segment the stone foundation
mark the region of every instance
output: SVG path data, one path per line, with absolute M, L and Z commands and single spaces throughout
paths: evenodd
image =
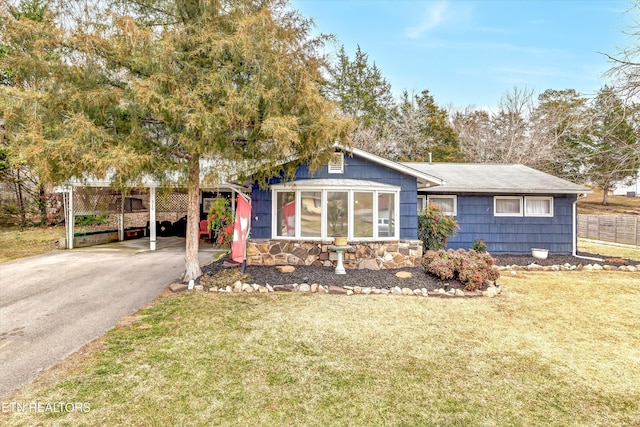
M 310 265 L 330 267 L 336 267 L 337 253 L 329 248 L 333 243 L 325 242 L 302 241 L 260 240 L 252 239 L 247 242 L 247 264 L 271 266 L 276 265 Z M 369 269 L 373 270 L 420 266 L 422 255 L 422 242 L 418 240 L 409 240 L 405 241 L 350 242 L 351 249 L 344 252 L 344 267 L 348 269 Z

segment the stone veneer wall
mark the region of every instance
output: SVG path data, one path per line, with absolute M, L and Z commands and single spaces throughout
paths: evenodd
M 337 260 L 337 253 L 330 249 L 331 243 L 323 242 L 301 241 L 263 240 L 252 239 L 247 242 L 247 265 L 312 265 L 330 267 L 335 267 Z M 418 240 L 400 241 L 354 242 L 348 244 L 353 248 L 344 253 L 344 267 L 348 269 L 369 269 L 373 270 L 420 266 L 422 255 L 422 242 Z

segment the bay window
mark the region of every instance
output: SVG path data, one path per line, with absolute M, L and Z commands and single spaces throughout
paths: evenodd
M 367 181 L 349 180 L 310 180 L 308 181 L 298 181 L 292 184 L 277 184 L 272 187 L 273 231 L 271 235 L 275 238 L 294 238 L 330 240 L 338 236 L 346 237 L 350 240 L 396 239 L 399 234 L 397 217 L 400 187 Z M 336 185 L 326 185 L 333 182 Z
M 300 225 L 301 237 L 321 237 L 322 229 L 322 217 L 321 192 L 317 191 L 301 191 L 300 196 L 301 204 Z
M 358 238 L 361 237 L 373 237 L 373 192 L 354 192 L 354 237 Z

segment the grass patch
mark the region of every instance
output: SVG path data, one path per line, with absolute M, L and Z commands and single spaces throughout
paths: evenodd
M 578 250 L 586 253 L 597 254 L 605 258 L 618 258 L 631 259 L 640 261 L 640 248 L 627 245 L 627 246 L 613 244 L 609 244 L 602 242 L 589 241 L 582 239 L 578 239 Z
M 640 274 L 619 272 L 524 273 L 503 278 L 504 295 L 494 299 L 450 299 L 382 296 L 350 297 L 331 295 L 288 294 L 214 295 L 204 293 L 163 296 L 107 334 L 85 355 L 75 355 L 10 398 L 20 402 L 89 402 L 91 412 L 56 414 L 28 413 L 0 414 L 0 423 L 8 425 L 186 425 L 298 425 L 636 425 L 640 424 L 640 324 Z
M 65 229 L 62 225 L 61 227 L 34 227 L 21 230 L 15 227 L 7 228 L 0 228 L 0 262 L 4 262 L 28 256 L 40 254 L 48 252 L 57 248 L 59 239 L 65 236 Z

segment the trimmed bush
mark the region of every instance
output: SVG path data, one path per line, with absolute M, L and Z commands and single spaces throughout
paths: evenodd
M 444 214 L 440 208 L 429 203 L 418 215 L 418 237 L 423 243 L 423 248 L 424 252 L 431 250 L 439 250 L 445 248 L 448 238 L 455 234 L 459 226 L 453 217 Z
M 443 280 L 457 279 L 465 285 L 465 289 L 470 290 L 475 290 L 479 289 L 488 281 L 496 281 L 500 274 L 498 269 L 495 265 L 495 260 L 490 254 L 477 252 L 473 250 L 466 251 L 462 249 L 454 250 L 447 251 L 441 250 L 436 251 L 430 250 L 425 253 L 422 260 L 422 265 L 427 273 L 433 274 Z

